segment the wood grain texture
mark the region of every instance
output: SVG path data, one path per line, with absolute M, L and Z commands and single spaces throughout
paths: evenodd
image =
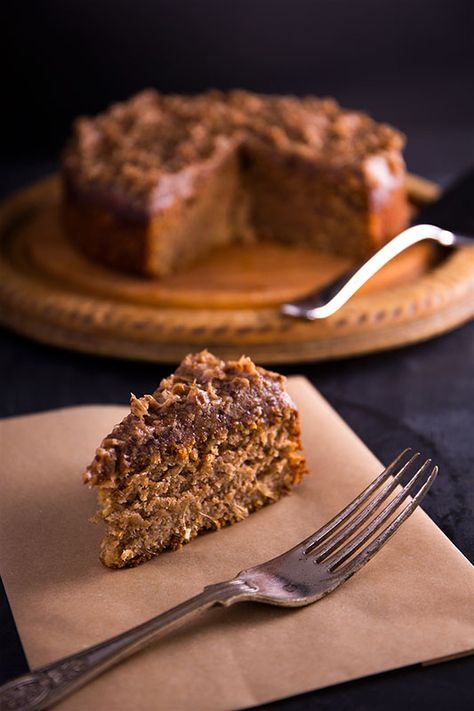
M 223 357 L 235 357 L 244 352 L 262 363 L 296 362 L 349 356 L 408 344 L 438 335 L 463 323 L 474 316 L 474 246 L 442 255 L 429 243 L 418 245 L 389 265 L 333 317 L 311 323 L 289 319 L 279 314 L 278 304 L 298 297 L 338 275 L 350 266 L 350 260 L 301 248 L 268 243 L 222 248 L 187 271 L 158 282 L 122 274 L 88 261 L 67 242 L 58 219 L 59 181 L 54 175 L 10 197 L 0 208 L 0 321 L 14 330 L 43 342 L 92 353 L 159 362 L 175 362 L 188 352 L 208 347 Z M 408 176 L 408 190 L 414 207 L 437 197 L 438 187 L 416 176 Z

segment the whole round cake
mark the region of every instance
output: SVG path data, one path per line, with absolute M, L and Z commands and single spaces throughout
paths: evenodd
M 405 168 L 401 153 L 404 142 L 403 136 L 391 127 L 376 122 L 363 113 L 342 110 L 334 100 L 310 97 L 264 96 L 241 91 L 225 93 L 211 91 L 197 96 L 164 95 L 149 89 L 93 118 L 78 118 L 73 125 L 73 133 L 63 153 L 62 170 L 64 193 L 62 212 L 67 233 L 83 252 L 100 262 L 123 270 L 161 277 L 185 267 L 217 246 L 240 240 L 270 239 L 356 257 L 365 256 L 405 227 L 409 216 L 404 183 Z

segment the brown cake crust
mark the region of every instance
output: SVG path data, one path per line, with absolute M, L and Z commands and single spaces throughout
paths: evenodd
M 101 508 L 97 518 L 105 521 L 107 529 L 101 548 L 101 561 L 110 568 L 135 565 L 166 549 L 179 547 L 203 531 L 239 521 L 255 510 L 287 494 L 306 472 L 301 446 L 298 413 L 284 387 L 284 377 L 258 367 L 248 358 L 224 362 L 205 351 L 186 357 L 174 374 L 164 380 L 153 394 L 131 399 L 131 412 L 102 442 L 84 476 L 85 482 L 97 488 Z
M 400 133 L 360 112 L 344 111 L 331 99 L 260 96 L 239 90 L 230 93 L 210 92 L 195 96 L 164 96 L 150 89 L 94 118 L 80 118 L 74 124 L 73 135 L 62 157 L 65 192 L 64 214 L 67 230 L 86 253 L 114 266 L 159 277 L 182 266 L 214 246 L 252 232 L 360 256 L 378 245 L 406 226 L 408 212 L 404 188 L 404 166 L 401 155 L 404 139 Z

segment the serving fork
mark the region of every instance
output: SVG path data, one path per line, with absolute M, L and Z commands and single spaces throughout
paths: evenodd
M 329 522 L 293 548 L 273 559 L 242 571 L 233 579 L 208 586 L 199 594 L 142 624 L 104 642 L 52 663 L 17 678 L 0 687 L 0 711 L 31 711 L 50 707 L 112 666 L 148 645 L 159 637 L 187 621 L 197 614 L 215 606 L 229 606 L 239 602 L 251 601 L 286 607 L 299 607 L 314 603 L 337 588 L 365 565 L 381 548 L 418 506 L 435 479 L 439 468 L 428 459 L 422 462 L 419 454 L 406 449 L 363 491 Z M 411 477 L 402 488 L 400 482 L 405 475 Z
M 289 303 L 282 304 L 280 308 L 283 315 L 312 321 L 326 318 L 334 314 L 353 296 L 378 272 L 386 265 L 405 250 L 424 240 L 432 240 L 445 247 L 453 248 L 464 246 L 474 246 L 474 238 L 449 231 L 430 224 L 416 224 L 400 233 L 373 254 L 369 259 L 322 288 L 317 289 L 304 297 Z

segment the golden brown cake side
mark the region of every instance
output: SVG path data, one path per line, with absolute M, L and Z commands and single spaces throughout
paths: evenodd
M 85 481 L 97 489 L 100 508 L 97 518 L 106 522 L 106 534 L 101 547 L 101 560 L 105 565 L 116 568 L 138 564 L 169 548 L 178 548 L 202 532 L 242 520 L 252 512 L 290 492 L 306 471 L 301 449 L 300 430 L 297 410 L 285 390 L 283 377 L 255 366 L 249 358 L 224 362 L 205 352 L 187 356 L 173 375 L 163 381 L 154 393 L 138 399 L 132 396 L 130 414 L 104 439 L 85 475 Z
M 216 245 L 254 234 L 275 239 L 308 244 L 316 248 L 356 256 L 367 254 L 407 225 L 408 213 L 404 185 L 405 169 L 401 154 L 403 139 L 399 133 L 361 113 L 342 110 L 329 99 L 260 96 L 238 91 L 227 94 L 211 92 L 193 97 L 164 96 L 150 90 L 113 107 L 95 119 L 79 119 L 63 160 L 66 228 L 74 241 L 90 256 L 117 267 L 159 277 L 183 267 Z
M 161 201 L 151 215 L 119 212 L 104 200 L 80 191 L 72 184 L 66 181 L 61 209 L 62 220 L 69 237 L 87 255 L 95 260 L 127 271 L 162 277 L 186 266 L 213 248 L 233 240 L 244 232 L 248 210 L 242 201 L 236 202 L 239 186 L 238 157 L 234 150 L 224 145 L 218 153 L 198 168 L 190 168 L 186 174 L 181 173 L 163 187 Z

